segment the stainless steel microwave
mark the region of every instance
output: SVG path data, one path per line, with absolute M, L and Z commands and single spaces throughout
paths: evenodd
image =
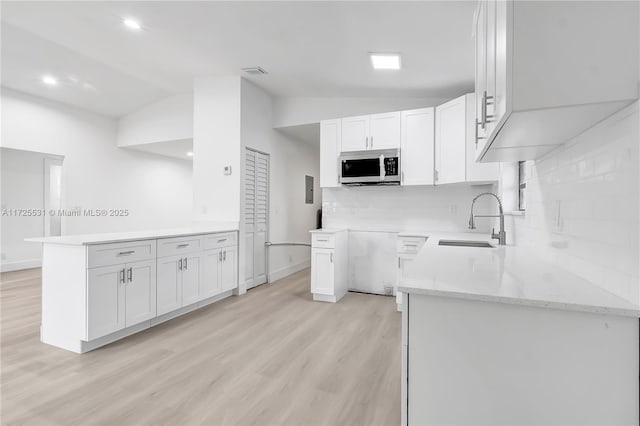
M 401 180 L 400 163 L 400 149 L 387 149 L 385 150 L 373 150 L 350 152 L 344 152 L 339 156 L 340 183 L 346 185 L 399 185 Z

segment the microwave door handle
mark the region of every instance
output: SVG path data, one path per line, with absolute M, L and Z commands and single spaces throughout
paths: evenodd
M 379 158 L 380 164 L 380 179 L 381 181 L 385 180 L 386 171 L 385 170 L 384 158 L 385 158 L 383 154 L 381 154 Z

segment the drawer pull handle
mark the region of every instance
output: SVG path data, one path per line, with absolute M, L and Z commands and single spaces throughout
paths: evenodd
M 180 244 L 176 247 L 179 248 L 184 248 L 189 246 L 191 244 L 185 243 L 187 244 Z
M 326 239 L 317 239 L 318 242 L 327 242 L 330 240 Z
M 135 253 L 135 250 L 129 250 L 131 251 L 127 251 L 119 252 L 118 255 L 119 256 L 131 255 L 131 254 Z
M 219 239 L 218 241 L 219 243 L 224 242 L 228 239 L 226 238 L 222 239 Z
M 188 261 L 186 257 L 184 259 L 184 264 L 183 262 L 184 268 L 186 271 L 188 268 Z

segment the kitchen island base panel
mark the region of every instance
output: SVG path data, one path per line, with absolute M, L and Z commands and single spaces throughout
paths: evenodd
M 229 290 L 210 298 L 205 299 L 149 320 L 126 328 L 90 341 L 77 340 L 66 336 L 54 333 L 47 333 L 41 326 L 41 342 L 71 351 L 79 354 L 88 352 L 152 327 L 159 324 L 173 319 L 211 304 L 226 298 L 233 296 L 233 290 Z
M 428 425 L 451 424 L 639 424 L 639 323 L 637 318 L 613 315 L 514 305 L 409 293 L 404 313 L 403 345 L 406 338 L 407 349 L 403 365 L 408 378 L 403 404 L 407 411 L 402 423 Z

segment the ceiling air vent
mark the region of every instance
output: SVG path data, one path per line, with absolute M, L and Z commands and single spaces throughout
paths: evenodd
M 255 75 L 265 75 L 269 73 L 261 67 L 246 67 L 241 70 L 248 74 Z

